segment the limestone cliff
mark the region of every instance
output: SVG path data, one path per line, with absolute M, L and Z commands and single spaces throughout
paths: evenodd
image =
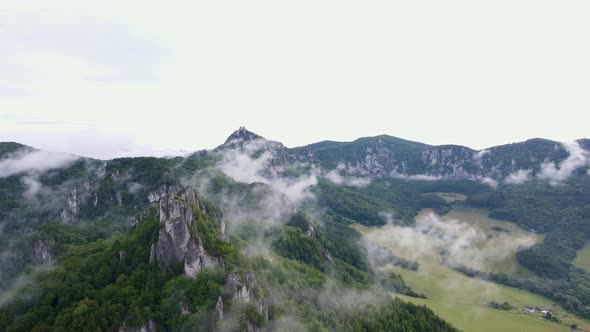
M 150 199 L 159 198 L 159 216 L 160 228 L 157 241 L 150 250 L 150 261 L 155 261 L 159 267 L 163 269 L 173 263 L 184 263 L 184 272 L 187 276 L 191 276 L 206 269 L 214 268 L 222 264 L 222 259 L 211 255 L 204 249 L 202 240 L 199 235 L 199 231 L 193 219 L 193 208 L 201 208 L 200 200 L 191 187 L 183 188 L 178 185 L 159 189 L 156 193 L 150 193 Z
M 35 262 L 40 263 L 47 263 L 51 261 L 51 254 L 49 250 L 49 246 L 47 245 L 45 241 L 39 239 L 34 241 L 33 246 L 33 257 Z
M 232 303 L 235 304 L 245 304 L 254 303 L 258 309 L 258 313 L 266 320 L 269 320 L 268 306 L 263 298 L 260 298 L 257 291 L 257 284 L 256 279 L 253 273 L 239 273 L 235 272 L 229 274 L 226 279 L 226 286 L 233 292 Z M 259 331 L 259 328 L 256 323 L 252 321 L 248 321 L 248 331 Z

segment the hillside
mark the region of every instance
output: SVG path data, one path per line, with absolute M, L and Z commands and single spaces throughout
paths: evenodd
M 433 146 L 384 135 L 344 142 L 322 142 L 292 149 L 240 127 L 214 150 L 196 152 L 185 157 L 163 158 L 146 157 L 99 160 L 37 150 L 17 143 L 0 143 L 0 325 L 1 329 L 32 330 L 47 326 L 54 330 L 155 328 L 167 330 L 188 327 L 271 330 L 293 321 L 304 330 L 377 330 L 401 325 L 416 331 L 453 329 L 429 310 L 383 296 L 389 291 L 421 298 L 425 295 L 409 286 L 417 275 L 398 268 L 419 269 L 417 262 L 394 251 L 385 255 L 364 243 L 350 224 L 371 226 L 397 225 L 407 232 L 421 228 L 414 218 L 426 208 L 443 215 L 460 207 L 485 208 L 493 218 L 504 220 L 538 235 L 543 240 L 521 246 L 509 255 L 510 266 L 528 271 L 527 275 L 514 275 L 498 268 L 486 269 L 472 261 L 455 260 L 444 251 L 433 253 L 446 267 L 468 277 L 506 285 L 545 296 L 570 312 L 590 319 L 590 274 L 572 264 L 578 250 L 582 249 L 590 237 L 590 164 L 589 139 L 564 144 L 539 138 L 479 151 L 456 145 Z M 365 305 L 348 305 L 350 294 L 362 300 Z M 219 319 L 220 307 L 227 319 Z M 139 280 L 150 280 L 146 287 Z

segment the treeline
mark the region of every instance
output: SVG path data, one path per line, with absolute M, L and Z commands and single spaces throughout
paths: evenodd
M 382 212 L 389 212 L 398 223 L 412 224 L 418 211 L 424 208 L 431 208 L 441 215 L 451 210 L 451 205 L 433 192 L 454 192 L 468 195 L 489 192 L 489 187 L 473 181 L 410 181 L 381 177 L 376 177 L 365 187 L 348 187 L 334 184 L 326 180 L 320 180 L 315 190 L 318 197 L 319 207 L 328 208 L 332 214 L 366 225 L 383 225 L 385 221 Z

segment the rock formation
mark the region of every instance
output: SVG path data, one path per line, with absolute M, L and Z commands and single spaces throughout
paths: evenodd
M 51 255 L 49 251 L 49 249 L 47 245 L 44 241 L 40 240 L 35 240 L 33 246 L 33 257 L 36 263 L 47 263 L 51 261 Z
M 257 283 L 253 273 L 230 273 L 226 279 L 226 286 L 230 288 L 233 292 L 233 296 L 232 299 L 234 303 L 240 303 L 244 304 L 253 303 L 257 304 L 258 313 L 262 315 L 267 321 L 269 317 L 268 312 L 268 307 L 264 301 L 265 299 L 257 298 L 256 293 Z M 259 331 L 259 327 L 257 326 L 256 322 L 248 321 L 248 331 Z
M 216 306 L 216 311 L 218 320 L 222 320 L 224 316 L 223 306 L 223 302 L 221 296 L 219 296 L 218 299 Z
M 75 188 L 69 193 L 67 201 L 67 206 L 60 210 L 60 219 L 63 223 L 68 224 L 72 224 L 78 221 L 77 217 L 79 212 L 79 203 L 77 189 Z
M 179 186 L 169 186 L 149 195 L 149 199 L 159 198 L 159 215 L 160 229 L 157 243 L 152 245 L 150 252 L 150 261 L 155 260 L 160 268 L 164 268 L 173 263 L 184 262 L 184 271 L 187 276 L 191 276 L 206 269 L 213 268 L 222 264 L 222 260 L 209 254 L 204 248 L 197 228 L 193 221 L 193 208 L 200 205 L 196 193 L 190 188 L 183 188 Z

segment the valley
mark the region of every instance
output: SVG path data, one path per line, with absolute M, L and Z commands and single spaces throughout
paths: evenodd
M 460 146 L 432 146 L 384 135 L 347 142 L 320 142 L 292 149 L 241 128 L 215 149 L 172 158 L 139 157 L 102 160 L 54 154 L 14 143 L 0 143 L 0 164 L 7 170 L 0 180 L 0 312 L 0 330 L 28 331 L 33 330 L 194 330 L 195 325 L 206 329 L 266 331 L 293 325 L 296 330 L 393 331 L 513 331 L 567 331 L 571 324 L 590 332 L 590 324 L 573 316 L 590 318 L 590 274 L 581 269 L 590 266 L 590 247 L 584 245 L 590 237 L 590 181 L 586 159 L 587 139 L 569 146 L 540 138 L 479 151 Z M 525 315 L 523 308 L 551 306 L 554 320 L 545 319 L 539 310 Z M 48 165 L 37 162 L 45 157 L 53 161 Z M 25 168 L 29 160 L 36 160 L 35 166 Z
M 423 234 L 415 234 L 413 243 L 395 240 L 399 232 L 403 232 L 405 236 L 409 235 L 409 230 L 399 230 L 394 226 L 370 227 L 354 224 L 353 227 L 362 233 L 366 239 L 389 249 L 395 255 L 403 258 L 417 261 L 420 265 L 418 270 L 414 271 L 397 267 L 391 267 L 397 274 L 401 275 L 408 286 L 415 291 L 427 295 L 427 300 L 398 294 L 393 295 L 411 302 L 429 307 L 437 314 L 463 331 L 487 332 L 500 331 L 513 332 L 528 331 L 569 331 L 570 324 L 576 323 L 579 329 L 590 330 L 590 322 L 575 317 L 547 298 L 519 289 L 497 284 L 493 282 L 469 277 L 446 266 L 438 254 L 444 244 L 433 238 L 433 233 Z M 480 269 L 521 276 L 531 275 L 530 271 L 518 264 L 515 256 L 517 248 L 504 244 L 522 242 L 522 238 L 531 238 L 534 244 L 542 241 L 543 237 L 520 228 L 512 223 L 487 217 L 487 211 L 481 209 L 455 208 L 441 218 L 443 222 L 461 222 L 472 232 L 476 234 L 480 232 L 489 236 L 473 242 L 474 246 L 466 248 L 465 262 L 472 261 L 478 255 L 496 259 L 487 259 L 485 264 L 480 265 Z M 527 306 L 538 307 L 553 305 L 553 312 L 562 322 L 557 323 L 541 318 L 539 314 L 525 314 L 522 309 Z M 507 302 L 516 308 L 509 310 L 498 310 L 488 306 L 489 301 Z M 417 228 L 428 219 L 432 211 L 424 209 L 417 217 Z M 493 256 L 485 256 L 486 249 L 493 252 Z M 425 246 L 426 242 L 436 242 L 435 246 Z M 505 231 L 492 231 L 492 226 Z

